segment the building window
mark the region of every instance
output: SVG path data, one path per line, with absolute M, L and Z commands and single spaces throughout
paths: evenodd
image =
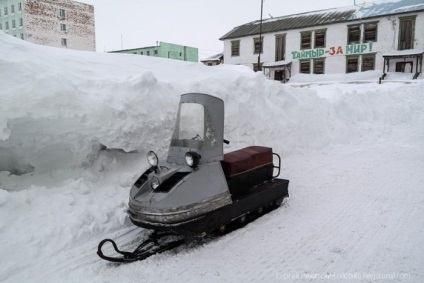
M 12 20 L 12 29 L 16 28 L 16 21 L 14 20 Z
M 259 38 L 259 37 L 253 39 L 254 41 L 254 54 L 256 54 L 263 53 L 263 37 Z
M 346 59 L 346 73 L 358 72 L 359 70 L 359 56 L 347 56 Z
M 0 30 L 4 29 L 2 27 L 2 23 L 0 21 Z
M 21 18 L 20 17 L 19 22 L 20 27 L 24 26 L 23 25 L 23 19 Z
M 18 11 L 22 11 L 22 3 L 18 3 Z
M 300 63 L 300 73 L 306 74 L 310 74 L 310 62 L 312 61 L 308 60 L 301 60 Z
M 4 7 L 4 14 L 5 16 L 8 15 L 8 8 L 6 7 Z
M 15 6 L 13 5 L 11 5 L 11 14 L 14 14 L 15 12 Z
M 362 71 L 374 70 L 375 68 L 375 54 L 368 54 L 366 55 L 362 55 Z
M 311 38 L 312 40 L 312 32 L 310 31 L 306 32 L 301 32 L 301 49 L 311 49 L 312 47 Z
M 415 16 L 411 17 L 405 17 L 399 18 L 400 22 L 399 27 L 399 43 L 398 48 L 399 50 L 412 49 L 414 48 L 414 44 L 415 22 Z
M 348 44 L 355 44 L 360 43 L 360 26 L 358 25 L 354 25 L 356 26 L 348 26 Z
M 66 31 L 67 30 L 66 25 L 67 24 L 60 24 L 60 30 L 62 31 Z
M 285 35 L 277 35 L 276 38 L 276 52 L 275 61 L 280 61 L 285 60 Z
M 142 52 L 141 50 L 140 55 L 143 55 L 143 51 Z
M 24 39 L 24 34 L 22 33 L 21 32 L 20 36 L 23 41 Z
M 262 67 L 263 63 L 259 64 L 261 65 L 259 67 L 257 63 L 255 63 L 254 62 L 253 67 L 254 72 L 261 71 L 262 69 Z
M 231 41 L 231 56 L 239 56 L 240 54 L 240 40 L 235 40 L 237 41 Z
M 61 45 L 63 46 L 67 46 L 67 39 L 66 38 L 62 38 L 61 41 Z
M 9 30 L 9 23 L 7 20 L 5 23 L 5 30 Z
M 373 42 L 377 41 L 377 24 L 375 23 L 367 23 L 369 24 L 364 24 L 364 34 L 363 41 L 366 42 Z
M 154 55 L 158 55 L 158 50 L 154 50 Z
M 149 50 L 146 52 L 147 56 L 150 56 L 150 51 Z
M 66 14 L 64 9 L 60 9 L 59 12 L 60 19 L 61 18 L 65 18 Z
M 324 48 L 326 45 L 326 31 L 324 30 L 317 30 L 319 31 L 315 31 L 315 44 L 314 48 Z
M 313 62 L 314 66 L 313 67 L 313 73 L 316 74 L 324 74 L 325 68 L 325 59 L 314 59 Z

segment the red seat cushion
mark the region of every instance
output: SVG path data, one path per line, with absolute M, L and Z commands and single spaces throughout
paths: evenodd
M 239 150 L 224 154 L 224 158 L 221 162 L 224 172 L 227 178 L 229 178 L 256 168 L 267 165 L 272 164 L 273 160 L 272 155 L 272 149 L 267 147 L 255 146 L 251 146 Z

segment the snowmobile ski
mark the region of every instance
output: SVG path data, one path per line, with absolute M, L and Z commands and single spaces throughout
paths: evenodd
M 155 232 L 150 235 L 148 239 L 142 242 L 133 252 L 123 251 L 119 250 L 116 244 L 113 240 L 109 239 L 105 239 L 99 243 L 97 253 L 99 257 L 105 260 L 116 263 L 128 263 L 136 261 L 140 261 L 145 259 L 155 254 L 158 254 L 175 248 L 181 245 L 185 242 L 184 238 L 179 237 L 175 239 L 176 235 L 172 233 L 157 233 Z M 113 257 L 104 255 L 102 249 L 104 244 L 110 243 L 114 249 L 120 256 Z

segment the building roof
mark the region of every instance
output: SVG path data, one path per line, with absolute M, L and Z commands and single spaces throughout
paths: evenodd
M 423 0 L 390 0 L 385 2 L 379 1 L 372 3 L 364 3 L 359 5 L 328 9 L 298 14 L 284 16 L 276 18 L 266 19 L 262 21 L 262 33 L 267 33 L 318 26 L 346 22 L 368 19 L 395 14 L 399 14 L 411 12 L 424 11 L 424 4 Z M 237 38 L 259 34 L 260 24 L 259 20 L 236 27 L 219 39 L 221 40 Z
M 278 62 L 273 62 L 263 63 L 262 67 L 265 68 L 275 68 L 284 66 L 288 66 L 292 64 L 292 62 L 290 61 L 276 61 Z
M 220 54 L 217 54 L 202 60 L 199 62 L 215 61 L 220 61 L 223 57 L 223 53 L 218 53 Z
M 418 49 L 409 49 L 407 50 L 397 50 L 382 54 L 383 57 L 408 57 L 423 56 L 424 52 L 424 50 Z

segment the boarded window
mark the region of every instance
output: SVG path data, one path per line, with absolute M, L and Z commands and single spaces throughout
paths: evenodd
M 377 41 L 377 24 L 375 23 L 371 23 L 369 24 L 364 24 L 364 42 L 372 42 Z
M 309 31 L 307 32 L 301 32 L 301 49 L 310 49 L 312 48 L 311 41 L 312 37 L 311 34 L 313 34 Z
M 359 64 L 359 56 L 347 56 L 346 59 L 346 71 L 347 73 L 358 72 Z
M 400 50 L 409 49 L 413 49 L 414 47 L 413 40 L 414 42 L 415 22 L 415 17 L 406 17 L 404 18 L 400 18 L 399 43 L 398 49 Z
M 325 30 L 321 30 L 319 31 L 315 31 L 315 48 L 321 48 L 325 47 L 326 43 L 325 39 L 326 35 L 326 31 Z
M 285 60 L 285 35 L 277 35 L 276 38 L 276 54 L 275 59 L 276 61 L 280 61 Z
M 231 41 L 231 56 L 239 56 L 240 54 L 240 40 L 235 40 L 237 41 Z
M 300 61 L 300 73 L 309 74 L 310 74 L 310 60 L 304 60 Z
M 353 26 L 349 26 L 348 29 L 348 44 L 353 44 L 360 43 L 360 27 L 359 25 L 355 26 L 357 25 Z
M 262 38 L 256 37 L 258 38 L 254 38 L 254 54 L 264 53 L 263 52 L 263 36 Z
M 313 60 L 314 65 L 313 69 L 313 73 L 316 74 L 324 74 L 325 64 L 325 60 L 323 59 L 317 59 Z
M 362 60 L 362 71 L 374 70 L 375 68 L 375 55 L 373 54 L 371 55 L 363 55 Z

